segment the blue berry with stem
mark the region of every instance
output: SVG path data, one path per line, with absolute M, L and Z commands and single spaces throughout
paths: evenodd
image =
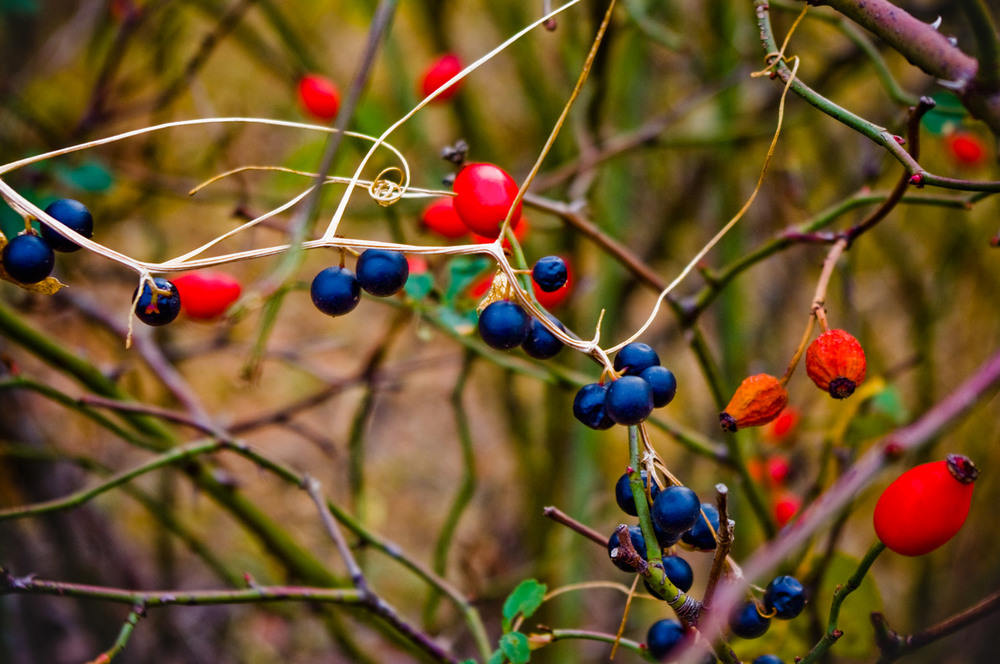
M 776 656 L 772 654 L 766 654 L 758 657 L 753 660 L 752 664 L 784 664 L 783 660 Z
M 45 212 L 80 235 L 88 239 L 93 236 L 93 218 L 89 210 L 81 203 L 73 199 L 59 199 L 51 203 L 45 208 Z M 78 244 L 60 234 L 55 230 L 42 223 L 41 228 L 41 237 L 53 250 L 61 252 L 73 252 L 82 248 Z
M 620 540 L 617 530 L 609 537 L 608 548 L 608 553 L 616 567 L 627 572 L 636 572 L 633 568 L 614 555 L 616 551 L 620 546 Z M 640 527 L 638 525 L 628 526 L 628 531 L 632 545 L 641 558 L 645 560 L 647 556 L 645 540 Z
M 620 477 L 615 486 L 615 495 L 618 506 L 627 514 L 631 516 L 638 516 L 636 504 L 630 481 L 630 477 L 628 471 Z M 654 482 L 650 488 L 649 484 L 647 471 L 641 470 L 640 475 L 644 486 L 649 488 L 649 493 L 653 500 L 659 494 L 660 490 L 659 486 Z
M 528 335 L 521 345 L 526 354 L 535 359 L 544 360 L 553 358 L 563 349 L 564 345 L 538 318 L 531 318 Z M 559 330 L 565 330 L 563 324 L 550 314 L 546 316 Z
M 605 408 L 608 415 L 614 422 L 625 426 L 636 425 L 646 420 L 653 410 L 653 398 L 652 389 L 648 383 L 640 377 L 626 375 L 612 382 L 608 387 Z
M 646 645 L 651 655 L 658 660 L 663 660 L 678 648 L 685 636 L 684 628 L 679 621 L 671 619 L 663 619 L 654 623 L 647 632 L 646 639 Z
M 40 282 L 49 276 L 54 268 L 55 256 L 51 247 L 40 237 L 32 232 L 28 232 L 13 238 L 4 246 L 0 259 L 8 275 L 17 281 L 26 284 L 32 284 Z
M 152 289 L 148 281 L 143 281 L 141 294 L 136 301 L 134 311 L 137 318 L 144 323 L 151 326 L 162 326 L 168 324 L 177 318 L 181 307 L 181 301 L 179 293 L 173 283 L 163 278 L 154 278 L 157 293 Z M 134 300 L 140 289 L 136 289 L 133 294 Z
M 770 624 L 770 619 L 761 615 L 756 604 L 753 600 L 748 600 L 739 606 L 735 612 L 730 616 L 729 625 L 733 634 L 745 639 L 753 639 L 761 637 L 768 631 Z
M 648 367 L 660 365 L 660 359 L 655 350 L 647 344 L 639 342 L 633 342 L 620 349 L 616 356 L 613 364 L 615 371 L 620 373 L 627 371 L 628 375 L 637 376 Z
M 677 382 L 673 372 L 659 365 L 655 365 L 646 368 L 638 375 L 643 379 L 651 386 L 653 397 L 653 407 L 658 408 L 663 407 L 670 403 L 675 397 L 677 389 Z
M 802 611 L 806 602 L 806 597 L 804 587 L 795 577 L 785 575 L 774 578 L 768 585 L 765 591 L 763 599 L 765 608 L 768 613 L 774 612 L 774 617 L 783 620 L 789 620 L 798 616 Z
M 683 592 L 689 591 L 693 584 L 694 577 L 692 569 L 690 565 L 684 558 L 674 555 L 664 556 L 662 560 L 666 575 L 675 586 Z
M 356 308 L 360 300 L 360 285 L 354 274 L 348 268 L 333 266 L 320 271 L 314 278 L 311 284 L 310 293 L 313 303 L 322 313 L 332 316 L 338 316 L 347 314 Z
M 707 551 L 716 549 L 717 542 L 713 532 L 718 533 L 720 525 L 719 513 L 716 507 L 709 503 L 701 503 L 701 512 L 692 528 L 681 535 L 681 540 L 696 550 Z M 711 524 L 711 529 L 705 520 L 706 516 Z
M 361 288 L 372 295 L 380 297 L 387 297 L 400 291 L 406 283 L 409 273 L 409 267 L 405 257 L 401 252 L 371 248 L 366 250 L 359 256 L 356 266 L 356 275 Z
M 598 383 L 592 383 L 582 387 L 575 396 L 573 404 L 573 413 L 577 420 L 589 427 L 596 430 L 605 430 L 611 428 L 615 423 L 607 414 L 605 408 L 606 391 L 607 387 Z
M 532 278 L 542 291 L 547 292 L 553 292 L 559 290 L 566 282 L 568 278 L 568 271 L 564 260 L 557 256 L 547 256 L 538 260 L 534 265 L 532 269 Z
M 700 502 L 695 492 L 688 487 L 676 485 L 672 485 L 661 491 L 654 501 L 651 514 L 654 523 L 667 534 L 679 536 L 694 526 L 700 516 Z
M 528 336 L 530 328 L 530 317 L 518 303 L 510 300 L 498 300 L 488 305 L 481 313 L 478 322 L 478 330 L 481 337 L 488 346 L 500 350 L 509 350 L 522 344 Z

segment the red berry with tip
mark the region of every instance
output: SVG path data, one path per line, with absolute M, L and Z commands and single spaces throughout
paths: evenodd
M 333 81 L 318 74 L 305 74 L 298 83 L 298 90 L 299 100 L 304 109 L 312 116 L 325 121 L 333 120 L 338 113 L 340 104 L 340 95 L 339 90 Z
M 463 167 L 456 176 L 453 186 L 455 194 L 454 207 L 464 224 L 474 233 L 495 239 L 499 235 L 501 224 L 505 220 L 518 193 L 518 186 L 512 177 L 499 167 L 486 163 L 472 163 Z M 521 206 L 519 202 L 511 219 L 511 226 L 515 229 L 521 215 Z
M 421 92 L 424 98 L 428 96 L 445 84 L 462 70 L 462 64 L 459 58 L 454 54 L 449 53 L 441 56 L 430 65 L 423 75 L 421 83 Z M 451 98 L 458 91 L 460 82 L 456 83 L 441 91 L 434 101 L 444 101 Z

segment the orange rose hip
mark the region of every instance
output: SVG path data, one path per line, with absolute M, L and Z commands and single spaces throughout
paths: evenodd
M 758 374 L 747 378 L 740 384 L 726 408 L 719 416 L 721 426 L 724 431 L 735 432 L 739 429 L 750 426 L 759 426 L 772 421 L 778 416 L 788 403 L 788 393 L 777 377 L 766 374 Z
M 832 329 L 823 333 L 811 343 L 806 352 L 806 370 L 809 377 L 818 387 L 837 399 L 848 398 L 864 380 L 866 373 L 866 358 L 860 343 L 848 332 L 838 329 Z

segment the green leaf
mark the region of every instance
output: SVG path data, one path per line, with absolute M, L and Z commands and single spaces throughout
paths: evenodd
M 37 13 L 39 9 L 38 0 L 0 0 L 0 14 L 12 14 L 26 16 L 32 15 Z
M 108 190 L 113 184 L 114 180 L 109 170 L 99 162 L 90 160 L 74 167 L 60 167 L 57 171 L 57 177 L 68 186 L 85 191 L 99 192 Z
M 474 310 L 459 312 L 449 307 L 441 306 L 437 312 L 438 316 L 442 323 L 453 329 L 460 334 L 470 334 L 476 328 L 478 317 Z
M 450 261 L 448 267 L 448 286 L 443 298 L 444 304 L 450 304 L 455 300 L 465 295 L 469 287 L 478 280 L 490 264 L 490 260 L 482 257 L 464 256 L 457 256 Z
M 503 664 L 506 660 L 504 653 L 501 649 L 497 649 L 499 650 L 494 651 L 489 659 L 487 664 Z
M 513 621 L 518 615 L 522 615 L 526 618 L 531 616 L 542 604 L 548 586 L 533 579 L 528 579 L 521 582 L 508 597 L 503 606 L 503 618 L 504 632 L 508 631 Z
M 430 293 L 434 285 L 433 277 L 428 273 L 422 273 L 424 274 L 410 275 L 405 284 L 404 289 L 407 295 L 416 300 L 422 299 Z
M 513 664 L 526 664 L 530 659 L 530 651 L 529 642 L 526 636 L 519 632 L 510 632 L 502 636 L 500 640 L 500 646 L 503 653 Z

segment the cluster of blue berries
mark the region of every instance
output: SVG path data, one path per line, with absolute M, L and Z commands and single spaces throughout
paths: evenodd
M 311 284 L 310 292 L 313 303 L 322 312 L 331 316 L 345 315 L 353 310 L 359 304 L 362 290 L 377 297 L 386 297 L 397 293 L 404 287 L 409 275 L 409 266 L 403 253 L 371 248 L 361 253 L 356 264 L 356 274 L 345 267 L 335 266 L 324 269 L 315 276 Z
M 636 425 L 647 419 L 653 409 L 665 406 L 671 402 L 676 394 L 677 382 L 673 373 L 660 365 L 660 359 L 655 350 L 645 343 L 636 342 L 624 346 L 616 355 L 613 366 L 616 372 L 626 374 L 609 384 L 593 383 L 583 386 L 576 395 L 573 406 L 574 416 L 585 425 L 596 430 L 608 429 L 617 423 L 625 426 Z
M 4 247 L 0 259 L 5 270 L 10 277 L 23 284 L 34 284 L 42 281 L 51 275 L 55 264 L 55 252 L 73 252 L 81 247 L 43 223 L 39 235 L 32 231 L 27 231 L 11 239 Z M 81 203 L 72 199 L 59 199 L 45 207 L 45 212 L 79 234 L 89 239 L 93 234 L 93 218 L 88 209 Z

